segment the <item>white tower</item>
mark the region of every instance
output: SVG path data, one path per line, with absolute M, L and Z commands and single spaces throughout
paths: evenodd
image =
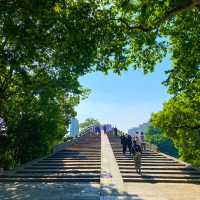
M 79 133 L 79 123 L 77 119 L 76 118 L 72 118 L 71 120 L 70 129 L 70 136 L 74 137 L 78 135 Z

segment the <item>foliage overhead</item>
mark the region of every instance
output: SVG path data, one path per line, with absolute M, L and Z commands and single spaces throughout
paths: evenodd
M 41 149 L 48 145 L 49 150 L 64 132 L 64 126 L 69 124 L 70 118 L 75 115 L 74 106 L 78 104 L 80 99 L 87 95 L 88 90 L 83 89 L 79 83 L 78 78 L 87 73 L 97 70 L 106 73 L 110 70 L 119 74 L 131 67 L 135 69 L 142 69 L 145 73 L 152 72 L 156 64 L 160 62 L 167 55 L 172 61 L 171 69 L 167 72 L 168 77 L 164 84 L 169 87 L 169 92 L 175 96 L 172 100 L 182 99 L 191 110 L 200 110 L 197 103 L 192 104 L 199 101 L 195 94 L 199 90 L 200 44 L 200 0 L 108 0 L 70 0 L 1 0 L 0 5 L 0 117 L 4 119 L 7 129 L 7 136 L 6 140 L 10 145 L 5 142 L 1 149 L 6 147 L 5 157 L 15 157 L 20 163 L 32 158 L 28 156 L 38 154 L 33 152 L 46 152 Z M 30 145 L 29 154 L 23 157 L 23 147 L 17 144 L 24 142 L 24 137 L 28 142 L 35 138 L 35 143 Z M 191 126 L 200 124 L 194 120 Z M 184 118 L 184 112 L 180 112 L 180 116 Z M 38 146 L 35 151 L 31 146 Z

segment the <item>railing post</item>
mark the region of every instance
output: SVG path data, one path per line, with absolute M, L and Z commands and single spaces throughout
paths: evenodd
M 1 175 L 4 171 L 4 168 L 1 167 L 0 169 L 0 173 Z

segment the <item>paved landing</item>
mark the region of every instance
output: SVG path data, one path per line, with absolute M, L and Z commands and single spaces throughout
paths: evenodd
M 91 184 L 87 183 L 83 184 L 73 183 L 61 182 L 63 183 L 43 183 L 39 182 L 35 183 L 27 182 L 21 183 L 23 182 L 18 182 L 16 183 L 0 183 L 0 200 L 99 200 L 100 189 L 100 185 L 98 184 Z
M 155 184 L 147 183 L 125 183 L 124 186 L 124 190 L 130 195 L 134 194 L 133 195 L 137 194 L 140 198 L 142 200 L 200 200 L 200 185 L 196 184 L 178 183 L 153 183 Z

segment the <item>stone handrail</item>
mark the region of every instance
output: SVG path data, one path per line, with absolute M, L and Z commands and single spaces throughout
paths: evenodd
M 159 150 L 157 146 L 157 145 L 146 142 L 146 149 L 150 150 L 151 151 L 158 152 Z
M 72 145 L 77 143 L 80 139 L 81 138 L 86 135 L 90 133 L 90 131 L 89 133 L 90 127 L 87 128 L 87 129 L 79 133 L 79 135 L 78 135 L 74 138 L 70 140 L 60 144 L 56 145 L 52 151 L 53 154 L 65 148 L 72 146 Z

